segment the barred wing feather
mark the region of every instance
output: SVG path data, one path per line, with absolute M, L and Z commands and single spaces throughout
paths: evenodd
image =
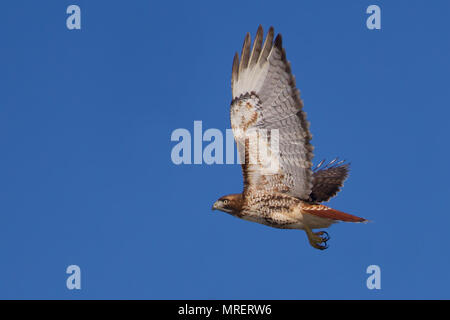
M 233 100 L 231 106 L 231 123 L 238 149 L 243 157 L 244 192 L 251 192 L 262 189 L 286 193 L 304 200 L 309 200 L 313 185 L 311 162 L 313 155 L 313 148 L 310 142 L 311 136 L 298 89 L 283 47 L 281 35 L 277 36 L 274 41 L 274 31 L 271 26 L 263 44 L 263 31 L 261 25 L 258 29 L 252 48 L 250 34 L 247 34 L 243 46 L 241 56 L 235 55 L 232 70 L 232 90 Z M 277 171 L 268 171 L 261 161 L 260 153 L 262 138 L 260 132 L 266 132 L 269 139 L 265 139 L 264 148 L 268 150 L 267 157 L 277 163 Z M 258 144 L 249 143 L 249 132 L 257 131 Z M 257 159 L 252 163 L 251 158 Z

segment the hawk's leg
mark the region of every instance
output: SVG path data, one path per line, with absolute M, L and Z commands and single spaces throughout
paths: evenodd
M 327 232 L 323 231 L 317 232 L 312 232 L 312 231 L 309 227 L 305 226 L 304 229 L 308 237 L 308 239 L 311 245 L 312 246 L 317 249 L 322 250 L 327 249 L 328 247 L 327 242 L 330 238 Z

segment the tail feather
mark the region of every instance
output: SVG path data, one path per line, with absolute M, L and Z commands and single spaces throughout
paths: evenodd
M 359 217 L 333 209 L 324 205 L 306 205 L 302 207 L 302 211 L 305 213 L 314 215 L 320 217 L 339 221 L 350 222 L 366 222 L 369 220 Z

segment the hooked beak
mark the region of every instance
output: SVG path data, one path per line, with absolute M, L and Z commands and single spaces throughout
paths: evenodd
M 213 210 L 217 210 L 219 208 L 218 201 L 217 201 L 213 204 L 212 209 Z

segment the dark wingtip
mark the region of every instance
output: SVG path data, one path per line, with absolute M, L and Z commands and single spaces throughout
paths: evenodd
M 281 34 L 278 34 L 276 37 L 274 45 L 280 50 L 282 50 L 282 38 Z
M 239 56 L 238 52 L 236 52 L 233 59 L 232 70 L 233 76 L 237 76 L 238 72 L 239 62 Z
M 251 41 L 251 36 L 250 32 L 247 32 L 245 37 L 245 41 Z
M 239 63 L 239 54 L 240 53 L 236 52 L 235 53 L 233 61 L 233 64 L 237 63 L 235 62 Z

